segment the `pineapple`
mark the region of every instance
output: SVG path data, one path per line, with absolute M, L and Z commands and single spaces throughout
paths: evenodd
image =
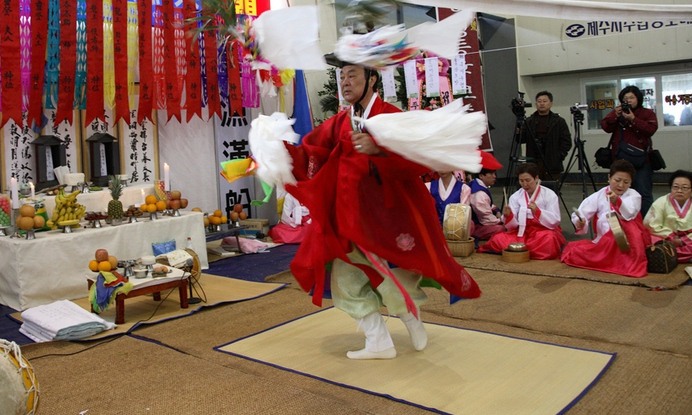
M 123 185 L 121 181 L 119 176 L 116 175 L 111 177 L 109 185 L 109 189 L 112 197 L 108 204 L 108 215 L 112 222 L 120 222 L 122 219 L 124 214 L 122 202 L 119 199 L 122 194 L 123 190 Z

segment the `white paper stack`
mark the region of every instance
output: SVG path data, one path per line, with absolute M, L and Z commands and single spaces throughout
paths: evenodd
M 69 168 L 66 166 L 58 166 L 53 169 L 55 176 L 58 181 L 59 184 L 67 184 L 65 183 L 65 179 L 64 175 L 69 174 Z
M 85 338 L 115 327 L 115 324 L 108 322 L 94 314 L 87 311 L 68 300 L 61 300 L 52 303 L 31 308 L 21 313 L 23 323 L 19 331 L 36 342 L 43 342 L 57 340 L 75 340 Z

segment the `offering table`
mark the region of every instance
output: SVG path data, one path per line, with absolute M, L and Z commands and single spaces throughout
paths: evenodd
M 88 268 L 88 262 L 93 259 L 96 248 L 104 248 L 120 260 L 136 259 L 146 255 L 152 255 L 152 243 L 175 240 L 178 250 L 186 247 L 187 237 L 191 238 L 193 249 L 198 255 L 201 269 L 208 269 L 208 263 L 203 218 L 203 214 L 198 212 L 181 212 L 181 217 L 161 216 L 154 221 L 143 217 L 136 223 L 126 223 L 116 226 L 105 225 L 101 228 L 86 228 L 74 229 L 70 234 L 59 231 L 37 232 L 34 240 L 16 239 L 0 236 L 0 304 L 6 305 L 19 311 L 58 300 L 85 297 L 84 280 L 88 274 L 93 274 Z

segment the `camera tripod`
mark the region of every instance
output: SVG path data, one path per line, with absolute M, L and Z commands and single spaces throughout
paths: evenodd
M 564 173 L 561 178 L 558 184 L 558 192 L 560 192 L 566 178 L 572 168 L 576 163 L 579 170 L 582 189 L 582 201 L 587 197 L 586 185 L 587 176 L 591 183 L 595 193 L 597 190 L 590 167 L 585 154 L 584 147 L 585 141 L 581 139 L 581 127 L 584 120 L 584 116 L 579 107 L 575 105 L 571 109 L 573 117 L 574 133 L 574 145 Z M 567 210 L 569 216 L 572 213 Z

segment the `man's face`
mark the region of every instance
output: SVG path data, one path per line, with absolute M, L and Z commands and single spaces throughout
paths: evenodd
M 479 174 L 478 178 L 479 177 L 486 187 L 489 187 L 495 184 L 497 176 L 495 171 L 491 171 L 491 172 L 483 174 Z
M 364 68 L 359 66 L 351 65 L 347 65 L 342 68 L 340 76 L 340 84 L 342 95 L 346 101 L 353 105 L 356 104 L 363 94 L 363 89 L 364 91 L 366 81 Z
M 552 105 L 552 102 L 547 95 L 540 95 L 536 100 L 536 106 L 538 113 L 543 115 L 548 114 L 548 113 L 551 109 Z

